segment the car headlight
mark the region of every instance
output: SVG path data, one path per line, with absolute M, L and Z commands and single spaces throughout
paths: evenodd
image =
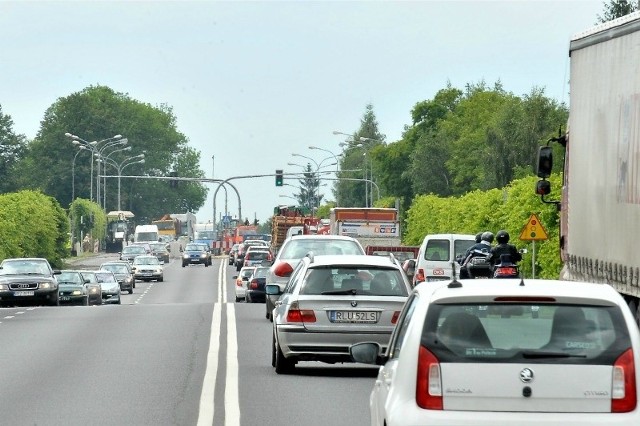
M 189 258 L 189 256 L 186 252 L 184 255 L 183 253 L 183 258 Z
M 199 256 L 202 257 L 206 257 L 206 253 L 203 253 Z
M 8 285 L 4 284 L 0 284 L 0 290 L 9 290 L 9 289 Z
M 94 294 L 98 293 L 98 289 L 96 287 L 92 287 L 90 290 L 91 295 L 92 294 Z
M 127 276 L 125 279 L 126 282 L 130 282 L 132 281 L 132 277 L 131 276 Z
M 52 288 L 52 287 L 51 283 L 47 282 L 41 282 L 38 287 L 41 289 L 47 289 Z
M 72 293 L 72 295 L 77 296 L 77 295 L 81 295 L 82 293 L 82 291 L 78 290 L 74 290 Z

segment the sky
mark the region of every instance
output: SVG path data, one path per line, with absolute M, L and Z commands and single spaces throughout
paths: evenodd
M 105 85 L 143 103 L 172 106 L 178 128 L 201 155 L 201 167 L 208 178 L 225 179 L 237 176 L 299 172 L 306 163 L 332 164 L 347 136 L 333 134 L 334 130 L 351 135 L 359 129 L 367 104 L 372 104 L 379 130 L 389 144 L 400 139 L 405 126 L 411 124 L 411 109 L 417 103 L 431 98 L 448 84 L 463 89 L 467 83 L 502 83 L 504 89 L 519 96 L 529 93 L 533 87 L 544 88 L 547 96 L 568 104 L 569 42 L 573 35 L 592 26 L 605 9 L 602 0 L 508 1 L 292 1 L 12 1 L 0 0 L 0 103 L 3 113 L 12 116 L 14 132 L 34 139 L 46 109 L 59 99 L 94 85 Z M 218 190 L 216 205 L 217 222 L 224 211 L 265 222 L 278 204 L 291 204 L 296 187 L 275 187 L 274 176 L 231 180 L 239 192 Z M 209 197 L 196 215 L 199 223 L 213 219 L 213 193 L 218 184 L 210 184 Z M 327 187 L 323 187 L 326 199 L 334 199 Z M 309 146 L 321 147 L 327 151 L 311 150 Z

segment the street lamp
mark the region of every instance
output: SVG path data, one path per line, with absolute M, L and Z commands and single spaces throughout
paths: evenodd
M 75 198 L 75 164 L 78 154 L 85 150 L 89 150 L 90 149 L 86 147 L 81 145 L 77 147 L 79 148 L 77 152 L 74 156 L 72 164 L 72 193 L 71 202 L 73 202 Z M 92 183 L 92 178 L 91 181 Z
M 83 139 L 76 135 L 66 132 L 65 136 L 71 139 L 73 144 L 77 146 L 83 146 L 87 149 L 91 150 L 92 154 L 91 159 L 91 166 L 90 189 L 90 200 L 93 201 L 93 168 L 94 156 L 98 151 L 97 149 L 98 145 L 102 143 L 121 139 L 122 135 L 118 134 L 112 137 L 108 138 L 98 141 L 92 141 L 90 142 Z
M 121 178 L 123 169 L 133 164 L 142 164 L 146 161 L 144 159 L 145 153 L 126 158 L 122 162 L 118 163 L 111 159 L 106 156 L 99 161 L 105 162 L 105 170 L 106 168 L 106 163 L 116 168 L 118 172 L 118 210 L 121 210 Z
M 104 157 L 103 153 L 107 148 L 111 148 L 120 145 L 124 145 L 128 143 L 128 139 L 125 138 L 123 139 L 109 141 L 106 141 L 105 145 L 98 149 L 98 145 L 103 141 L 98 142 L 96 145 L 96 153 L 94 154 L 96 158 L 100 158 Z M 96 185 L 97 201 L 100 205 L 101 192 L 100 181 L 100 163 L 99 161 L 98 166 L 96 180 Z
M 100 157 L 98 157 L 98 163 L 102 163 L 99 160 L 104 159 L 110 159 L 111 155 L 118 152 L 127 151 L 131 151 L 132 147 L 131 146 L 127 146 L 121 148 L 115 149 L 107 154 L 106 155 L 102 154 L 95 154 Z M 100 191 L 102 194 L 102 206 L 105 211 L 106 209 L 106 176 L 103 176 L 101 189 Z M 105 145 L 99 152 L 103 152 L 107 147 L 112 148 L 118 146 L 116 145 L 125 144 L 126 138 L 118 143 L 111 144 L 110 146 Z M 106 165 L 103 171 L 103 175 L 106 170 Z

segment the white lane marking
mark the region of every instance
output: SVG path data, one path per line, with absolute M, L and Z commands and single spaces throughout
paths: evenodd
M 222 293 L 224 288 L 223 279 L 223 273 L 224 269 L 223 264 L 222 262 L 219 267 L 218 274 L 218 288 L 217 303 L 223 303 L 224 299 L 223 300 Z
M 236 326 L 235 305 L 231 303 L 226 304 L 227 324 L 227 351 L 226 366 L 227 370 L 225 384 L 225 426 L 240 426 L 239 388 L 238 379 L 239 371 L 237 333 Z
M 31 311 L 37 309 L 37 307 L 30 307 L 32 308 L 27 308 L 27 311 Z
M 10 319 L 14 318 L 14 316 L 5 316 L 4 319 Z
M 139 304 L 142 299 L 149 291 L 153 286 L 155 284 L 152 282 L 150 282 L 148 286 L 139 297 L 135 300 L 134 304 Z
M 20 311 L 15 313 L 17 314 L 15 315 L 21 315 L 25 313 L 26 312 Z
M 213 309 L 209 350 L 207 356 L 207 360 L 199 407 L 198 426 L 212 426 L 214 417 L 214 409 L 215 385 L 217 377 L 218 363 L 218 356 L 220 348 L 221 310 L 223 305 L 215 303 Z
M 226 277 L 227 279 L 226 272 L 227 269 L 224 262 L 221 262 L 221 267 L 223 276 L 222 277 L 221 284 L 223 292 L 223 299 L 226 304 L 227 302 L 227 292 Z

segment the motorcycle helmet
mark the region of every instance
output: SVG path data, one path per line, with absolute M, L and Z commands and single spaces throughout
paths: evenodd
M 496 235 L 497 242 L 500 244 L 504 244 L 509 242 L 510 237 L 508 232 L 505 230 L 500 230 Z
M 483 233 L 477 233 L 475 237 L 475 241 L 476 243 L 480 243 L 482 239 L 481 236 L 482 238 Z
M 488 231 L 482 233 L 481 238 L 482 241 L 485 241 L 489 243 L 490 244 L 492 243 L 494 239 L 494 235 L 492 232 Z

